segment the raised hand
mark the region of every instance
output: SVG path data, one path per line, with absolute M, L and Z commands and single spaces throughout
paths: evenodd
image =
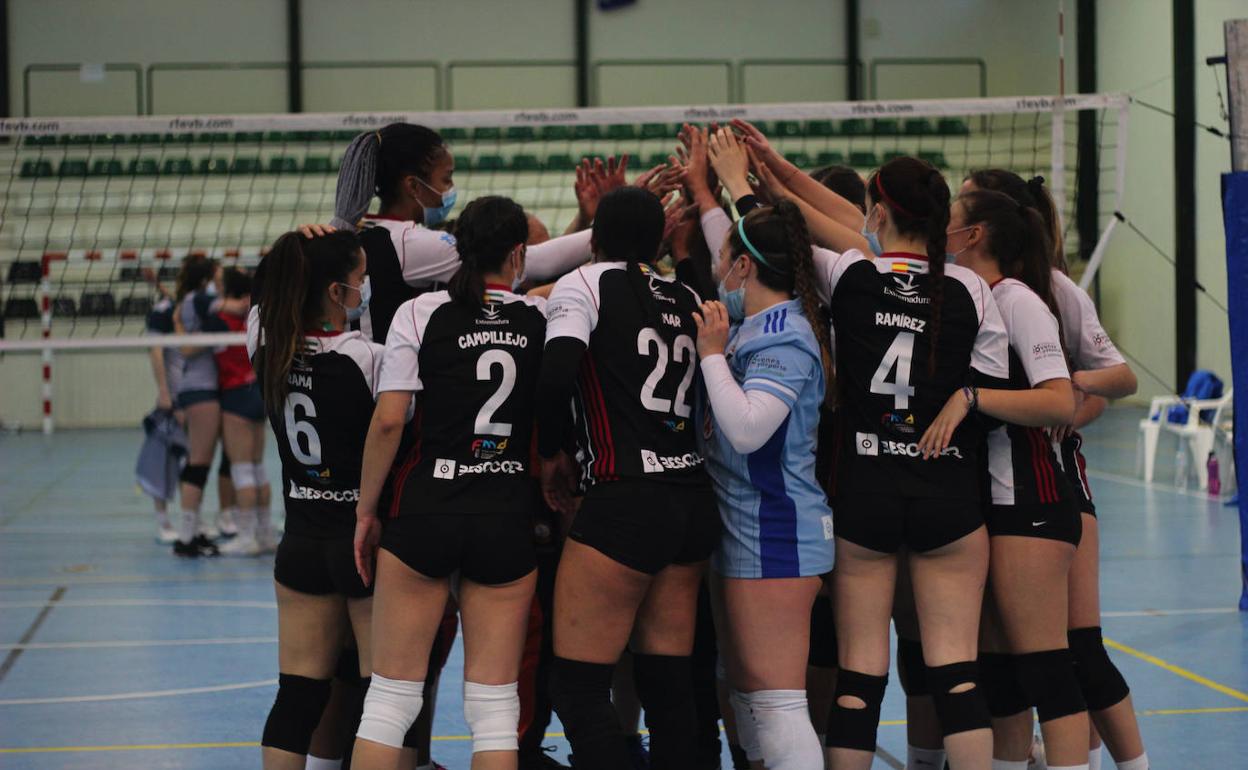
M 750 147 L 755 150 L 760 159 L 766 160 L 769 155 L 775 152 L 764 133 L 755 126 L 747 121 L 738 118 L 731 121 L 731 125 L 740 133 L 744 142 Z
M 747 175 L 750 160 L 745 145 L 740 142 L 731 130 L 725 128 L 717 131 L 708 139 L 708 156 L 711 165 L 734 200 L 751 193 Z

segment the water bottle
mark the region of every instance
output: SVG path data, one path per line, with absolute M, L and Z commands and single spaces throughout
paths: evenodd
M 1176 454 L 1175 461 L 1175 486 L 1181 488 L 1186 489 L 1189 483 L 1188 454 L 1186 447 L 1181 445 Z
M 1208 487 L 1207 485 L 1209 495 L 1213 497 L 1220 497 L 1221 488 L 1219 463 L 1215 452 L 1210 452 L 1207 461 Z

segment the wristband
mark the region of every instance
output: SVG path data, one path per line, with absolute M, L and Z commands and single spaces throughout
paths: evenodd
M 963 386 L 962 392 L 967 401 L 968 412 L 975 412 L 978 408 L 978 388 L 973 386 Z

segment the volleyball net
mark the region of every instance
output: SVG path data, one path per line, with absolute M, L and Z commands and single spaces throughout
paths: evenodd
M 1062 213 L 1066 252 L 1078 270 L 1078 255 L 1092 255 L 1083 266 L 1085 283 L 1094 275 L 1114 227 L 1123 194 L 1129 99 L 1119 94 L 899 101 L 411 113 L 0 119 L 0 370 L 23 351 L 43 351 L 43 393 L 49 431 L 53 350 L 88 351 L 185 344 L 179 337 L 143 338 L 144 319 L 162 291 L 171 291 L 182 259 L 189 254 L 212 255 L 228 265 L 253 266 L 277 236 L 301 223 L 327 222 L 332 213 L 337 170 L 345 146 L 359 133 L 404 120 L 438 129 L 454 153 L 460 202 L 487 194 L 509 195 L 558 235 L 576 217 L 575 167 L 582 157 L 631 156 L 629 177 L 665 162 L 674 151 L 680 125 L 749 120 L 759 126 L 777 149 L 803 170 L 846 164 L 865 174 L 896 155 L 915 155 L 939 166 L 955 189 L 971 170 L 996 167 L 1045 177 Z M 1075 213 L 1094 202 L 1098 224 L 1095 249 L 1082 242 Z M 1095 136 L 1095 153 L 1077 152 L 1080 131 Z M 1081 191 L 1079 181 L 1095 178 L 1095 191 Z M 1080 162 L 1097 166 L 1092 177 Z

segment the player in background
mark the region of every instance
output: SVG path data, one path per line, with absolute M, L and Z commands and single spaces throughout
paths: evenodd
M 699 584 L 720 530 L 714 497 L 697 450 L 693 415 L 697 368 L 693 314 L 699 305 L 696 294 L 683 285 L 660 276 L 652 267 L 664 235 L 665 213 L 659 199 L 645 189 L 626 187 L 609 192 L 599 203 L 592 229 L 595 263 L 560 278 L 551 295 L 545 355 L 538 393 L 538 423 L 544 494 L 551 506 L 572 520 L 556 580 L 552 702 L 568 733 L 577 765 L 605 770 L 629 768 L 626 745 L 610 696 L 612 673 L 626 645 L 632 650 L 637 689 L 651 734 L 650 761 L 655 770 L 694 767 L 696 726 L 690 665 Z M 588 489 L 577 513 L 571 500 L 577 471 L 565 448 L 575 443 L 583 457 L 581 472 Z M 574 442 L 571 407 L 574 395 L 584 418 Z
M 1051 768 L 1088 768 L 1088 715 L 1067 642 L 1068 575 L 1080 537 L 1081 524 L 1073 490 L 1058 464 L 1044 427 L 1069 424 L 1075 413 L 1075 401 L 1051 288 L 1050 242 L 1040 213 L 997 191 L 964 192 L 953 205 L 948 234 L 948 253 L 961 265 L 968 267 L 990 284 L 1010 337 L 1009 391 L 980 391 L 978 402 L 952 397 L 922 442 L 927 452 L 941 447 L 945 435 L 975 408 L 1006 423 L 989 432 L 987 465 L 991 494 L 987 515 L 991 546 L 990 588 L 984 622 L 984 680 L 992 716 L 999 720 L 1036 707 Z M 1029 731 L 1013 740 L 1003 725 L 994 730 L 994 763 L 998 770 L 1025 768 L 1032 744 Z M 1016 403 L 1021 413 L 1013 414 L 992 409 L 1001 392 Z M 931 668 L 927 671 L 928 684 L 935 694 Z M 930 661 L 930 651 L 924 639 L 924 657 Z M 915 594 L 923 590 L 916 574 Z
M 137 475 L 140 486 L 152 497 L 157 521 L 157 543 L 171 546 L 177 539 L 177 530 L 173 527 L 168 514 L 168 503 L 176 498 L 178 483 L 177 478 L 187 449 L 185 432 L 182 427 L 185 417 L 181 410 L 175 408 L 175 399 L 182 371 L 182 357 L 177 347 L 157 346 L 149 348 L 149 360 L 157 391 L 156 408 L 151 417 L 156 418 L 149 430 L 161 430 L 167 435 L 162 441 L 165 447 L 164 456 L 157 462 L 145 464 L 148 450 L 146 441 L 140 457 Z M 149 335 L 168 335 L 174 332 L 173 314 L 175 301 L 157 286 L 161 296 L 147 315 L 144 332 Z M 172 479 L 167 478 L 169 463 L 173 463 Z
M 724 530 L 712 564 L 717 575 L 721 652 L 726 657 L 738 727 L 749 759 L 774 770 L 798 770 L 822 766 L 824 752 L 808 715 L 805 680 L 809 650 L 809 621 L 814 600 L 833 564 L 832 515 L 815 475 L 815 440 L 831 362 L 827 328 L 821 317 L 809 235 L 802 214 L 794 204 L 784 200 L 775 206 L 756 209 L 738 221 L 723 247 L 718 272 L 720 302 L 705 302 L 697 321 L 700 364 L 710 407 L 700 421 L 710 475 L 715 485 Z M 776 628 L 793 629 L 777 637 Z
M 359 135 L 345 151 L 339 174 L 332 226 L 345 229 L 359 228 L 375 296 L 357 327 L 374 341 L 385 343 L 389 325 L 399 305 L 422 292 L 444 287 L 461 264 L 454 234 L 431 229 L 444 222 L 458 201 L 454 181 L 454 158 L 440 135 L 426 126 L 396 123 Z M 526 265 L 531 278 L 547 281 L 587 261 L 590 257 L 588 232 L 550 239 L 529 249 Z M 366 215 L 367 208 L 374 195 L 381 200 L 379 213 Z
M 310 239 L 291 232 L 279 238 L 261 266 L 270 279 L 261 281 L 257 307 L 248 326 L 248 346 L 282 462 L 282 486 L 287 525 L 276 554 L 274 574 L 278 611 L 280 677 L 278 693 L 265 726 L 262 742 L 265 770 L 303 769 L 312 736 L 326 705 L 346 634 L 353 633 L 357 643 L 361 678 L 370 672 L 371 589 L 356 575 L 352 553 L 355 504 L 360 494 L 361 459 L 367 426 L 373 412 L 381 348 L 347 327 L 366 302 L 365 258 L 354 233 L 338 232 Z
M 429 653 L 442 618 L 454 575 L 465 634 L 464 714 L 473 738 L 473 770 L 516 768 L 519 703 L 517 677 L 536 573 L 531 519 L 536 491 L 528 472 L 535 394 L 545 332 L 544 301 L 515 295 L 510 288 L 524 269 L 528 225 L 522 208 L 509 199 L 489 196 L 473 201 L 458 219 L 460 265 L 446 291 L 430 292 L 401 305 L 390 326 L 380 377 L 380 397 L 364 450 L 364 471 L 355 536 L 357 570 L 366 583 L 376 574 L 376 624 L 383 631 L 374 636 L 373 675 L 353 755 L 353 766 L 362 770 L 395 767 L 408 729 L 421 711 Z M 394 501 L 383 530 L 377 505 L 415 395 L 419 400 L 416 447 L 396 470 Z
M 1068 641 L 1093 726 L 1089 763 L 1091 770 L 1099 770 L 1101 737 L 1118 766 L 1134 770 L 1147 770 L 1148 762 L 1127 683 L 1104 649 L 1100 624 L 1099 576 L 1099 531 L 1079 431 L 1100 416 L 1110 399 L 1123 398 L 1136 392 L 1137 379 L 1101 324 L 1093 300 L 1068 277 L 1056 209 L 1041 176 L 1026 181 L 1008 170 L 990 169 L 972 173 L 963 183 L 962 191 L 997 190 L 1038 211 L 1054 239 L 1052 289 L 1060 320 L 1078 406 L 1073 424 L 1051 430 L 1061 467 L 1074 489 L 1081 513 L 1082 535 L 1069 576 Z M 1031 716 L 1029 711 L 1023 717 L 1028 735 L 1031 731 Z

